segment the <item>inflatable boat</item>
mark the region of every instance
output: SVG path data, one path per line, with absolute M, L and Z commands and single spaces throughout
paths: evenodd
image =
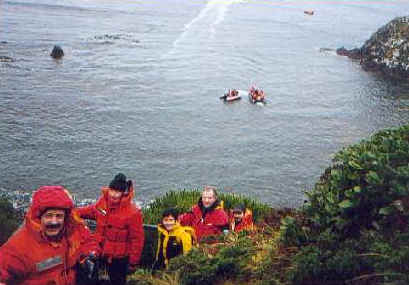
M 241 98 L 240 92 L 237 90 L 234 89 L 232 90 L 220 97 L 220 99 L 222 99 L 226 102 L 230 102 L 238 100 L 242 99 Z

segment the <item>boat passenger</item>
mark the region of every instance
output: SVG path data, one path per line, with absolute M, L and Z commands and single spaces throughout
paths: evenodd
M 264 100 L 265 99 L 265 95 L 264 91 L 261 91 L 261 100 Z

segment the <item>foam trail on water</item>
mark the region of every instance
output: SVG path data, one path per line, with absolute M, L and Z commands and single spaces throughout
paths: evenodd
M 214 35 L 216 31 L 216 26 L 220 24 L 220 23 L 224 21 L 226 13 L 227 12 L 230 5 L 236 2 L 237 3 L 242 1 L 236 0 L 227 0 L 225 1 L 214 1 L 219 3 L 217 14 L 216 20 L 211 24 L 211 37 L 213 38 Z
M 200 25 L 200 28 L 202 31 L 206 29 L 210 31 L 210 38 L 214 38 L 213 37 L 216 31 L 216 26 L 223 22 L 225 15 L 228 10 L 229 6 L 235 3 L 243 2 L 241 0 L 209 0 L 204 8 L 200 12 L 197 16 L 184 26 L 184 30 L 180 36 L 174 41 L 171 51 L 167 55 L 173 54 L 181 43 L 184 40 L 191 30 Z

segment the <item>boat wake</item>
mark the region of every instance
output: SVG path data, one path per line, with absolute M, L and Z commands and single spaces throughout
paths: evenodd
M 208 32 L 207 38 L 213 39 L 216 33 L 216 29 L 218 25 L 224 21 L 226 13 L 231 5 L 235 3 L 243 2 L 243 0 L 209 0 L 204 8 L 200 12 L 197 16 L 184 26 L 184 30 L 180 36 L 174 41 L 171 49 L 167 56 L 171 55 L 176 52 L 179 46 L 186 42 L 187 42 L 187 36 L 200 34 L 204 32 Z M 191 38 L 188 42 L 192 42 Z

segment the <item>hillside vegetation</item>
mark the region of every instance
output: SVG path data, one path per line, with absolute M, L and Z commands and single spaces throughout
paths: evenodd
M 399 128 L 383 130 L 357 144 L 344 148 L 335 155 L 332 163 L 324 172 L 313 188 L 306 193 L 307 201 L 300 209 L 285 209 L 277 210 L 246 197 L 223 193 L 220 196 L 228 208 L 240 201 L 253 210 L 257 223 L 257 231 L 252 233 L 230 233 L 210 240 L 194 249 L 186 256 L 181 256 L 171 260 L 169 270 L 153 272 L 150 269 L 156 244 L 155 227 L 146 228 L 146 243 L 144 251 L 144 263 L 142 269 L 130 277 L 128 284 L 305 284 L 409 284 L 409 233 L 408 229 L 409 207 L 409 124 Z M 158 198 L 143 210 L 146 223 L 155 224 L 159 222 L 162 210 L 176 205 L 180 212 L 186 211 L 196 202 L 200 195 L 198 190 L 169 191 L 164 197 Z M 0 198 L 0 223 L 1 243 L 16 228 L 19 223 L 10 204 Z
M 185 257 L 179 257 L 171 261 L 171 265 L 169 271 L 153 273 L 148 270 L 142 270 L 130 278 L 130 284 L 409 284 L 409 237 L 408 226 L 409 204 L 409 125 L 400 128 L 384 130 L 361 142 L 343 149 L 335 155 L 331 166 L 327 168 L 313 189 L 307 192 L 307 202 L 299 210 L 265 211 L 259 217 L 259 226 L 256 233 L 229 234 L 210 244 L 203 244 Z M 281 224 L 277 223 L 281 218 Z
M 9 237 L 18 227 L 22 221 L 21 215 L 15 210 L 10 202 L 4 197 L 0 196 L 0 245 L 1 245 L 5 242 L 6 242 Z

